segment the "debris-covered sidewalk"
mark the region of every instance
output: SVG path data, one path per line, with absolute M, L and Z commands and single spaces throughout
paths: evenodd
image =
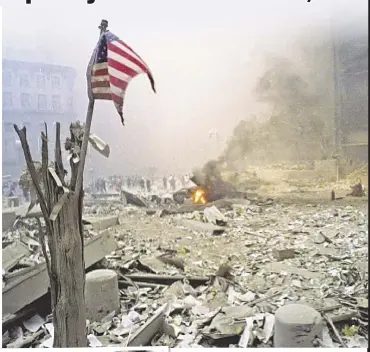
M 226 199 L 194 208 L 194 205 L 178 205 L 173 201 L 158 202 L 158 197 L 138 197 L 145 205 L 123 205 L 118 202 L 88 201 L 85 211 L 86 236 L 92 238 L 104 233 L 115 238 L 114 251 L 103 259 L 96 260 L 87 267 L 88 273 L 95 269 L 110 269 L 117 273 L 120 301 L 120 311 L 113 311 L 98 322 L 88 321 L 88 337 L 90 346 L 132 346 L 143 345 L 181 347 L 211 346 L 220 347 L 269 347 L 273 345 L 274 333 L 283 333 L 284 322 L 275 311 L 291 304 L 301 304 L 315 309 L 322 318 L 321 336 L 314 338 L 314 344 L 323 347 L 367 347 L 368 301 L 368 226 L 367 203 L 351 206 L 338 202 L 323 204 L 283 204 L 270 200 Z M 16 319 L 17 312 L 12 312 L 14 321 L 4 333 L 3 339 L 9 347 L 24 346 L 40 346 L 51 347 L 53 331 L 50 317 L 44 317 L 35 310 Z M 30 267 L 30 263 L 43 263 L 36 236 L 36 231 L 24 224 L 23 229 L 3 233 L 3 241 L 17 243 L 23 250 L 22 258 L 14 263 L 14 255 L 10 256 L 13 261 L 3 274 L 3 293 L 9 283 L 10 269 L 15 266 Z M 114 218 L 105 229 L 101 224 L 93 226 L 94 218 Z M 125 203 L 137 202 L 125 194 Z

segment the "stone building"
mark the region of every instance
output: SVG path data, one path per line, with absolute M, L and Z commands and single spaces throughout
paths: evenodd
M 45 121 L 48 127 L 49 137 L 52 143 L 55 136 L 55 122 L 60 122 L 64 131 L 70 122 L 77 119 L 75 108 L 73 93 L 76 71 L 70 67 L 48 64 L 3 59 L 3 91 L 2 99 L 3 103 L 2 112 L 2 163 L 3 169 L 2 174 L 18 178 L 24 165 L 24 158 L 18 137 L 14 129 L 13 124 L 26 127 L 28 140 L 34 160 L 40 160 L 41 139 L 39 134 L 44 128 Z

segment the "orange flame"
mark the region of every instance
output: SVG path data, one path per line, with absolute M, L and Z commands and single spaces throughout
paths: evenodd
M 192 199 L 195 204 L 206 204 L 207 202 L 206 196 L 206 192 L 203 188 L 199 187 L 192 193 Z

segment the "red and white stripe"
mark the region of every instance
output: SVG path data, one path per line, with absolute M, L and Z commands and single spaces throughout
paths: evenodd
M 151 81 L 152 88 L 155 92 L 154 81 L 149 69 L 145 62 L 128 46 L 120 40 L 115 40 L 117 41 L 108 42 L 107 49 L 107 62 L 94 64 L 92 70 L 91 82 L 93 97 L 97 99 L 113 100 L 117 110 L 122 120 L 122 113 L 125 91 L 130 81 L 139 74 L 146 73 Z

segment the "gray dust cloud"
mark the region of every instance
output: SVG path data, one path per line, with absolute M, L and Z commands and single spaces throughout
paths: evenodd
M 336 152 L 331 132 L 333 128 L 332 116 L 335 110 L 333 39 L 352 42 L 353 37 L 367 35 L 367 3 L 363 1 L 316 1 L 310 2 L 294 0 L 257 2 L 235 1 L 232 7 L 221 1 L 188 2 L 175 4 L 168 0 L 159 0 L 155 5 L 148 1 L 110 1 L 110 6 L 105 6 L 105 1 L 97 1 L 91 6 L 83 2 L 65 1 L 51 5 L 45 0 L 38 0 L 28 7 L 0 0 L 3 10 L 3 58 L 67 65 L 76 69 L 75 98 L 78 117 L 82 122 L 85 118 L 87 103 L 85 71 L 98 36 L 98 26 L 102 17 L 108 19 L 110 30 L 124 40 L 142 56 L 153 72 L 158 93 L 153 95 L 145 75 L 135 78 L 128 88 L 124 110 L 126 127 L 122 127 L 112 103 L 97 101 L 91 130 L 112 146 L 109 160 L 93 152 L 88 157 L 89 166 L 101 171 L 103 175 L 145 173 L 150 169 L 161 175 L 186 173 L 210 160 L 221 157 L 236 168 L 244 162 L 270 162 L 278 159 L 325 158 Z M 348 52 L 348 61 L 353 65 L 367 57 L 367 52 L 359 52 L 344 45 L 342 50 Z M 118 3 L 124 10 L 114 11 Z M 352 23 L 357 23 L 359 28 L 353 28 Z

